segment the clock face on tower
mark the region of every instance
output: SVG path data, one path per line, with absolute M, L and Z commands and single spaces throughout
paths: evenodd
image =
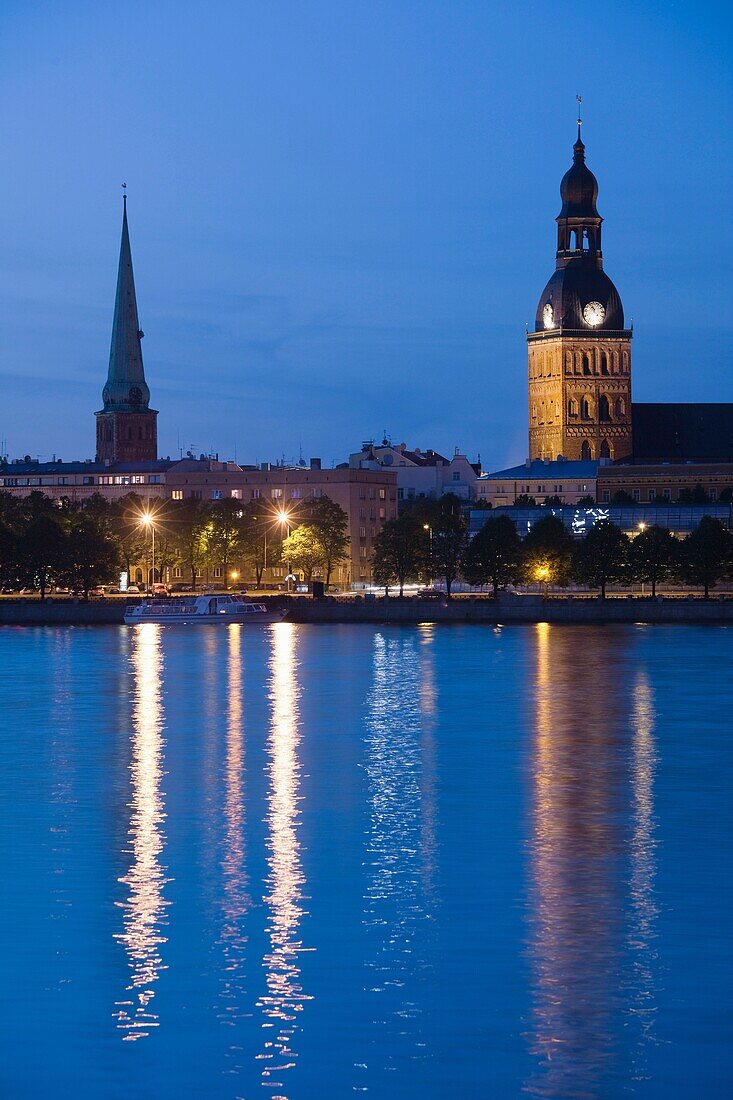
M 545 329 L 550 329 L 554 327 L 553 305 L 549 302 L 545 304 L 543 311 L 543 323 Z
M 591 327 L 596 327 L 602 324 L 605 318 L 605 309 L 603 305 L 596 301 L 591 301 L 584 306 L 583 311 L 583 320 Z

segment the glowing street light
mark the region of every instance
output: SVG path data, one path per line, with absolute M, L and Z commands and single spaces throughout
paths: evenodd
M 142 527 L 150 530 L 152 539 L 151 567 L 152 575 L 152 583 L 155 584 L 155 530 L 154 515 L 149 511 L 145 511 L 140 518 L 140 524 Z
M 277 518 L 282 526 L 287 532 L 287 537 L 289 537 L 291 532 L 290 523 L 290 514 L 285 509 L 281 508 L 277 514 Z M 290 578 L 292 571 L 290 562 L 288 562 L 288 575 L 286 580 L 287 586 L 287 591 L 290 592 L 290 588 L 291 582 Z
M 428 523 L 423 524 L 423 530 L 428 531 L 429 543 L 429 570 L 428 585 L 432 585 L 432 552 L 433 530 L 432 526 Z
M 544 585 L 544 595 L 547 596 L 547 586 L 550 575 L 550 570 L 547 564 L 543 564 L 536 567 L 535 574 L 536 578 L 540 583 Z

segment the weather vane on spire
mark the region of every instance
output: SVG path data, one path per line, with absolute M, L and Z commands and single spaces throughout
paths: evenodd
M 123 203 L 126 204 L 126 195 L 127 185 L 124 181 L 121 185 L 123 192 Z
M 582 124 L 582 97 L 580 94 L 576 94 L 576 99 L 578 106 L 578 115 L 577 122 L 579 135 L 580 137 L 580 128 Z

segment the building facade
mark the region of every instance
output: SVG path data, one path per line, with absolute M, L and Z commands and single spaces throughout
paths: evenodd
M 419 448 L 408 449 L 405 443 L 393 445 L 386 437 L 379 446 L 372 441 L 363 442 L 361 451 L 349 455 L 349 466 L 354 469 L 393 470 L 397 477 L 398 501 L 405 502 L 423 499 L 436 500 L 448 493 L 454 493 L 460 500 L 469 501 L 476 499 L 477 481 L 481 471 L 480 462 L 473 463 L 456 448 L 452 457 L 448 458 L 431 449 L 423 450 Z
M 568 504 L 574 504 L 589 497 L 596 501 L 598 463 L 590 461 L 571 461 L 559 459 L 555 461 L 539 460 L 481 476 L 477 484 L 477 501 L 487 507 L 493 508 L 512 505 L 520 498 L 532 497 L 539 505 L 550 499 L 559 499 Z
M 157 412 L 149 407 L 150 391 L 145 378 L 141 344 L 143 333 L 139 325 L 125 197 L 123 201 L 123 220 L 108 375 L 103 391 L 103 408 L 96 413 L 96 461 L 130 463 L 155 461 L 157 457 Z
M 631 383 L 631 331 L 625 327 L 623 306 L 616 288 L 604 270 L 601 243 L 602 220 L 596 206 L 598 183 L 586 164 L 579 119 L 577 140 L 573 149 L 573 163 L 561 181 L 562 208 L 557 218 L 556 269 L 538 300 L 534 330 L 528 334 L 529 461 L 563 458 L 573 460 L 622 459 L 632 454 Z

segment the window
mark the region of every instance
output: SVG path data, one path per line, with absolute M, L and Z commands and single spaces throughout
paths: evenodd
M 386 489 L 380 487 L 379 492 L 379 499 L 381 500 L 385 500 L 386 498 Z
M 361 558 L 368 558 L 368 549 L 366 545 L 362 545 L 359 549 Z
M 233 499 L 242 500 L 242 489 L 231 489 L 231 496 Z
M 589 357 L 587 353 L 583 353 L 582 360 L 582 369 L 584 375 L 591 375 L 591 370 Z
M 295 488 L 291 490 L 291 499 L 298 499 L 296 500 L 302 499 L 303 495 L 303 490 L 299 488 Z
M 67 477 L 63 476 L 58 478 L 57 483 L 58 485 L 62 485 L 64 486 L 69 484 L 69 478 Z
M 211 500 L 221 500 L 223 496 L 223 491 L 216 489 L 211 490 Z
M 363 539 L 367 538 L 366 537 L 366 527 L 362 525 L 359 529 L 359 537 Z
M 602 490 L 602 499 L 604 503 L 610 502 L 610 490 Z
M 616 399 L 614 407 L 616 417 L 619 418 L 625 416 L 625 402 L 623 398 L 620 397 Z
M 671 499 L 671 491 L 668 487 L 663 490 L 663 497 L 665 501 L 670 501 Z
M 376 528 L 371 526 L 370 531 L 370 536 L 373 540 L 376 536 Z
M 589 398 L 585 397 L 582 400 L 581 410 L 583 419 L 587 420 L 591 418 L 591 406 Z
M 311 497 L 314 499 L 320 499 L 323 495 L 323 491 L 319 488 L 313 488 L 311 491 Z
M 370 509 L 370 517 L 369 515 L 370 520 L 374 521 L 376 518 L 376 511 L 374 508 Z
M 599 454 L 600 458 L 605 458 L 607 459 L 611 457 L 611 451 L 610 446 L 607 440 L 603 440 L 601 444 Z
M 252 489 L 252 499 L 260 499 L 261 495 L 261 493 L 260 489 Z
M 651 488 L 648 492 L 648 502 L 652 503 L 655 499 L 655 491 Z
M 144 475 L 133 475 L 131 479 L 131 484 L 145 484 L 145 479 Z
M 366 508 L 361 507 L 359 513 L 359 518 L 363 520 L 366 519 Z
M 173 579 L 181 579 L 182 575 L 182 568 L 179 566 L 174 566 L 172 571 Z
M 369 492 L 369 498 L 370 500 L 374 500 L 376 496 L 375 489 L 370 487 Z
M 160 484 L 162 479 L 161 480 L 161 475 L 156 474 L 154 475 L 150 475 L 148 479 L 149 484 Z
M 270 495 L 273 500 L 281 499 L 283 495 L 283 488 L 272 487 L 270 491 Z
M 201 495 L 201 490 L 192 490 L 191 492 L 191 496 L 192 498 L 197 500 L 201 500 L 202 494 Z
M 366 491 L 364 487 L 360 487 L 359 490 L 359 499 L 362 500 L 366 499 Z
M 184 495 L 183 490 L 178 489 L 172 491 L 171 496 L 173 500 L 184 500 Z
M 94 478 L 90 476 L 84 476 L 83 479 L 83 485 L 93 485 L 94 483 Z
M 223 567 L 217 565 L 214 569 L 214 577 L 218 579 L 223 578 Z
M 460 481 L 461 477 L 460 471 L 454 471 L 452 477 L 453 481 L 456 482 Z
M 709 498 L 711 502 L 716 502 L 718 497 L 717 490 L 718 489 L 712 488 L 709 491 Z
M 611 420 L 610 413 L 610 408 L 608 398 L 605 394 L 601 394 L 598 405 L 599 415 L 599 420 L 603 422 L 607 422 Z
M 601 352 L 600 360 L 601 374 L 604 375 L 608 375 L 609 371 L 608 366 L 608 360 L 607 353 L 604 351 Z
M 640 502 L 641 494 L 640 489 L 632 489 L 632 497 L 635 502 Z
M 581 460 L 585 461 L 589 461 L 592 457 L 592 453 L 590 443 L 586 440 L 584 440 L 581 446 Z
M 386 517 L 386 509 L 382 507 L 380 507 L 379 512 L 379 518 L 383 521 Z

